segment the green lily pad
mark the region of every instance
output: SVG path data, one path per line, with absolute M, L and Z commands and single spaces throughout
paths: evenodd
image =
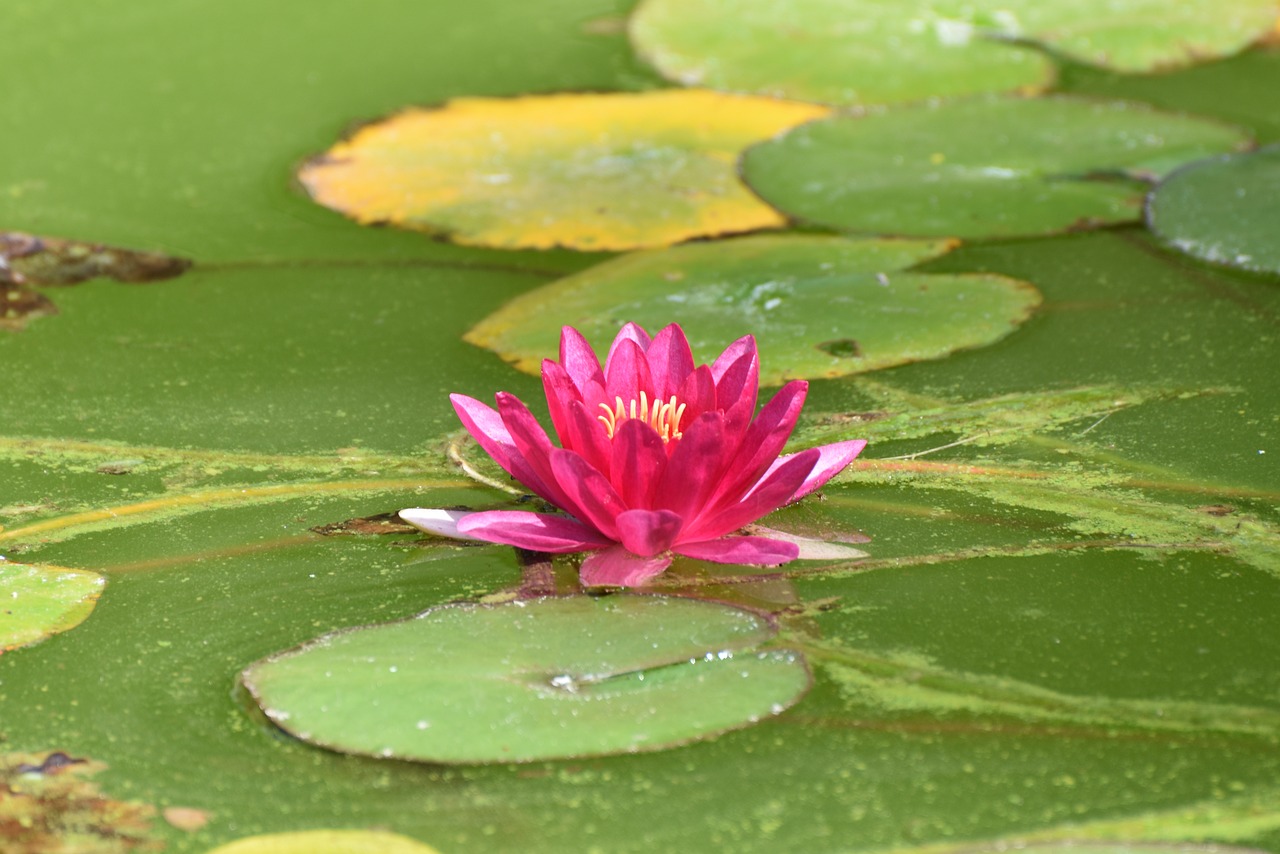
M 383 831 L 361 830 L 314 830 L 308 831 L 279 833 L 248 837 L 218 847 L 207 854 L 438 854 L 437 849 L 401 835 Z
M 0 653 L 39 642 L 53 635 L 73 628 L 87 618 L 94 607 L 105 583 L 104 577 L 88 571 L 46 566 L 30 566 L 0 561 L 0 623 Z
M 318 202 L 368 224 L 386 223 L 445 235 L 454 242 L 508 249 L 565 247 L 582 250 L 617 250 L 669 244 L 696 237 L 780 227 L 783 218 L 744 188 L 733 167 L 742 148 L 828 111 L 813 104 L 695 90 L 667 90 L 641 93 L 560 94 L 509 99 L 459 98 L 435 110 L 410 109 L 368 126 L 302 168 L 299 179 Z
M 629 31 L 634 49 L 666 78 L 684 84 L 848 105 L 884 104 L 990 92 L 1041 91 L 1053 82 L 1056 68 L 1048 56 L 1030 47 L 978 37 L 970 24 L 910 5 L 851 0 L 788 0 L 644 0 L 629 19 Z
M 1155 189 L 1147 203 L 1147 220 L 1150 228 L 1171 247 L 1207 261 L 1260 272 L 1280 272 L 1280 159 L 1280 146 L 1271 146 L 1252 153 L 1225 156 L 1192 164 L 1172 174 Z
M 810 677 L 802 657 L 791 651 L 751 652 L 777 631 L 764 617 L 735 608 L 690 600 L 650 596 L 552 598 L 487 605 L 444 605 L 402 622 L 338 632 L 254 664 L 243 675 L 244 683 L 272 721 L 303 740 L 339 751 L 384 757 L 445 763 L 517 762 L 658 750 L 750 725 L 795 703 L 809 687 Z
M 767 202 L 800 219 L 848 231 L 923 236 L 997 237 L 1045 234 L 1136 220 L 1148 183 L 1183 163 L 1245 147 L 1250 139 L 1244 131 L 1215 121 L 1160 112 L 1140 104 L 1058 97 L 1043 99 L 993 99 L 900 109 L 861 117 L 845 116 L 810 123 L 747 150 L 742 164 L 746 180 Z
M 1010 333 L 1040 304 L 1040 294 L 1028 283 L 992 274 L 935 275 L 900 271 L 949 251 L 955 243 L 943 240 L 848 239 L 828 236 L 760 236 L 724 242 L 696 244 L 623 256 L 517 297 L 474 327 L 464 337 L 473 343 L 493 350 L 522 370 L 536 374 L 542 358 L 554 356 L 561 323 L 575 326 L 602 352 L 621 324 L 631 320 L 653 330 L 679 319 L 699 359 L 707 362 L 748 329 L 756 336 L 761 352 L 761 382 L 774 385 L 795 377 L 834 377 L 944 356 L 957 350 L 990 344 Z

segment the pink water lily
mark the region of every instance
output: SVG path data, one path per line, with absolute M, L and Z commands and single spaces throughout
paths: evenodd
M 651 339 L 641 327 L 629 323 L 619 331 L 602 368 L 595 353 L 577 329 L 563 328 L 559 361 L 544 360 L 541 373 L 558 448 L 522 401 L 505 391 L 496 395 L 496 409 L 459 393 L 450 398 L 466 430 L 511 476 L 567 515 L 517 511 L 491 511 L 445 515 L 443 524 L 423 524 L 432 530 L 549 553 L 591 552 L 580 569 L 583 584 L 635 586 L 662 572 L 677 554 L 722 563 L 776 566 L 796 558 L 800 550 L 794 542 L 740 533 L 744 526 L 822 486 L 852 461 L 866 444 L 863 440 L 841 442 L 781 456 L 807 395 L 807 381 L 789 381 L 756 415 L 759 363 L 755 340 L 749 335 L 734 342 L 710 365 L 695 366 L 688 339 L 677 324 L 669 325 Z M 411 523 L 417 511 L 403 511 Z

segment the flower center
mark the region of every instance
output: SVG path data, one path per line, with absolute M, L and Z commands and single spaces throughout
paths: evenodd
M 604 413 L 596 418 L 604 425 L 608 438 L 612 439 L 620 424 L 629 418 L 639 420 L 647 424 L 655 430 L 664 442 L 681 438 L 680 422 L 686 408 L 685 403 L 679 403 L 673 394 L 667 403 L 656 399 L 650 403 L 646 393 L 642 391 L 638 402 L 633 398 L 627 406 L 620 396 L 615 397 L 615 405 L 611 408 L 606 402 L 598 404 Z

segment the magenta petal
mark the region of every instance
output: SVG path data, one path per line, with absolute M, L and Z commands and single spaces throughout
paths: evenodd
M 654 511 L 634 509 L 619 514 L 616 521 L 620 541 L 627 550 L 634 554 L 649 557 L 668 550 L 680 532 L 682 525 L 682 518 L 671 511 L 663 510 Z
M 716 380 L 716 405 L 725 412 L 726 435 L 731 447 L 736 447 L 742 438 L 755 410 L 757 401 L 759 364 L 757 355 L 753 349 L 726 367 Z
M 807 382 L 798 379 L 787 384 L 763 407 L 754 421 L 750 424 L 740 445 L 735 452 L 736 463 L 711 501 L 712 505 L 734 501 L 762 478 L 777 458 L 793 430 L 804 403 L 808 386 Z
M 683 543 L 675 547 L 674 552 L 685 556 L 720 563 L 774 566 L 796 559 L 799 553 L 799 547 L 793 543 L 752 536 L 736 536 L 691 543 Z
M 605 391 L 607 405 L 614 406 L 619 398 L 626 407 L 632 402 L 639 408 L 641 391 L 651 396 L 653 386 L 645 353 L 636 342 L 627 339 L 618 343 L 611 354 L 607 365 Z
M 599 410 L 591 411 L 586 404 L 573 400 L 568 407 L 568 434 L 561 439 L 563 447 L 576 451 L 586 460 L 591 467 L 605 474 L 609 473 L 612 449 L 603 424 L 598 420 Z
M 562 328 L 560 344 L 560 364 L 581 392 L 585 391 L 586 386 L 593 381 L 603 386 L 603 373 L 598 358 L 589 343 L 576 329 L 567 326 Z
M 701 413 L 716 410 L 716 388 L 710 367 L 703 365 L 698 367 L 686 377 L 681 386 L 677 391 L 678 402 L 683 403 L 686 407 L 681 419 L 681 427 L 691 424 Z
M 665 444 L 651 426 L 637 420 L 628 420 L 621 425 L 613 438 L 611 458 L 608 470 L 611 483 L 626 506 L 632 508 L 651 508 L 658 485 L 668 462 Z
M 620 330 L 611 345 L 606 358 L 604 368 L 606 375 L 618 349 L 624 341 L 630 341 L 639 347 L 642 352 L 648 349 L 651 339 L 642 327 L 629 321 Z
M 524 461 L 545 486 L 546 492 L 538 491 L 541 495 L 553 504 L 576 516 L 578 508 L 569 503 L 567 494 L 560 488 L 551 466 L 550 454 L 554 447 L 541 426 L 522 401 L 507 392 L 497 393 L 498 411 L 519 453 Z
M 485 511 L 469 514 L 457 522 L 457 529 L 461 534 L 474 538 L 536 551 L 554 553 L 566 553 L 601 548 L 612 542 L 577 521 L 566 517 L 522 511 Z
M 498 412 L 478 400 L 459 394 L 451 394 L 450 399 L 460 420 L 471 435 L 492 458 L 513 477 L 535 493 L 554 504 L 560 494 L 559 489 L 544 482 L 522 456 Z
M 724 439 L 723 418 L 720 412 L 709 412 L 701 415 L 683 431 L 683 436 L 676 445 L 660 480 L 654 499 L 654 508 L 669 509 L 687 520 L 695 518 L 717 487 L 724 467 Z
M 680 327 L 673 323 L 664 328 L 655 336 L 646 352 L 654 391 L 660 399 L 666 400 L 679 392 L 684 381 L 694 370 L 693 354 L 686 337 Z
M 568 434 L 568 407 L 571 401 L 582 400 L 581 393 L 569 375 L 561 365 L 551 360 L 543 360 L 541 374 L 549 411 L 555 432 L 563 445 Z
M 744 356 L 750 356 L 758 361 L 758 351 L 754 336 L 746 335 L 730 344 L 717 358 L 711 367 L 714 378 L 718 385 L 729 367 Z
M 561 449 L 553 449 L 550 460 L 559 487 L 563 489 L 568 499 L 576 508 L 574 514 L 583 522 L 599 531 L 613 541 L 618 540 L 615 520 L 619 513 L 627 509 L 605 476 L 591 466 L 577 453 Z
M 724 535 L 760 518 L 788 502 L 819 460 L 820 454 L 817 449 L 810 449 L 788 458 L 787 462 L 769 473 L 742 499 L 707 516 L 702 516 L 687 525 L 687 537 L 707 539 Z
M 812 471 L 787 502 L 795 501 L 819 488 L 850 464 L 867 444 L 866 440 L 850 440 L 817 447 L 820 456 Z M 779 458 L 779 464 L 795 455 Z
M 580 572 L 580 581 L 586 586 L 620 586 L 629 587 L 638 586 L 665 570 L 672 560 L 670 556 L 643 557 L 632 554 L 620 545 L 589 555 L 583 563 Z

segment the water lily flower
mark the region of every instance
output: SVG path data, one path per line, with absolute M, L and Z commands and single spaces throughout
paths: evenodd
M 863 440 L 841 442 L 780 456 L 797 420 L 809 387 L 802 379 L 785 384 L 756 414 L 759 365 L 756 343 L 751 335 L 735 341 L 710 365 L 696 366 L 685 333 L 674 323 L 652 337 L 630 322 L 616 336 L 602 367 L 594 351 L 577 329 L 563 328 L 558 361 L 544 360 L 542 378 L 558 448 L 522 401 L 505 391 L 496 394 L 496 409 L 465 395 L 451 394 L 452 404 L 466 429 L 489 455 L 516 480 L 567 515 L 509 510 L 470 512 L 407 510 L 401 516 L 427 530 L 551 553 L 590 552 L 581 567 L 581 581 L 588 585 L 636 586 L 664 571 L 676 554 L 721 563 L 775 566 L 798 557 L 796 542 L 742 533 L 744 526 L 820 487 L 852 461 L 866 444 Z

